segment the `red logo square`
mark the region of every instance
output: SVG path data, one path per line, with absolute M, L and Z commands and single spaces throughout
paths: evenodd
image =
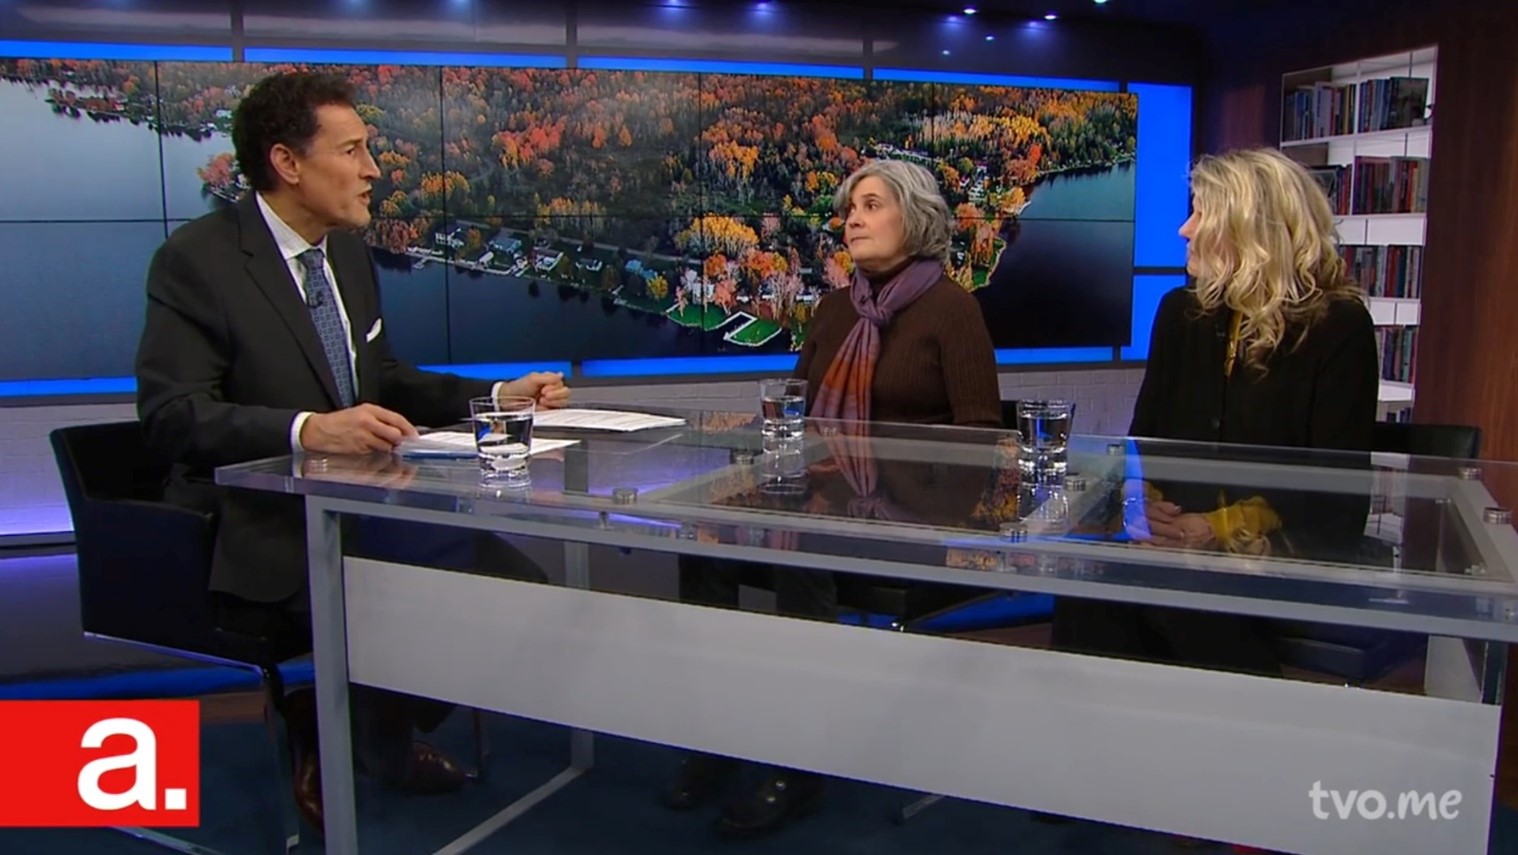
M 0 827 L 84 827 L 107 826 L 182 827 L 199 826 L 200 712 L 198 701 L 0 701 L 0 729 L 9 743 L 3 752 L 16 764 L 0 776 Z

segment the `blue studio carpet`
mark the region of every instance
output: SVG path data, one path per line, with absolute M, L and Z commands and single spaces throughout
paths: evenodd
M 658 794 L 678 763 L 679 753 L 666 747 L 601 736 L 596 741 L 596 769 L 495 834 L 472 851 L 521 855 L 596 853 L 782 853 L 985 855 L 1075 853 L 1176 853 L 1173 842 L 1163 836 L 1093 823 L 1039 824 L 1022 811 L 952 800 L 940 802 L 902 826 L 891 822 L 892 811 L 916 795 L 895 789 L 851 782 L 833 782 L 826 808 L 769 839 L 734 843 L 721 840 L 712 832 L 716 806 L 687 814 L 670 813 L 657 803 Z M 413 855 L 437 849 L 560 771 L 567 756 L 567 732 L 559 727 L 491 715 L 486 729 L 493 752 L 489 779 L 455 795 L 436 797 L 403 796 L 360 782 L 361 848 L 366 853 Z M 267 852 L 267 828 L 284 793 L 277 789 L 266 760 L 267 738 L 261 725 L 207 725 L 203 746 L 203 826 L 182 832 L 185 838 L 227 853 Z M 107 831 L 80 830 L 0 831 L 0 852 L 58 855 L 145 855 L 166 850 Z M 467 715 L 459 713 L 433 737 L 462 761 L 472 755 Z M 1495 822 L 1492 853 L 1518 852 L 1518 813 L 1502 811 Z M 308 835 L 299 852 L 322 852 Z

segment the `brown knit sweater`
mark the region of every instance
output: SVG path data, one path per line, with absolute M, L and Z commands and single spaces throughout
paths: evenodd
M 871 419 L 884 422 L 1001 427 L 999 388 L 992 342 L 977 300 L 946 276 L 894 317 L 882 332 L 880 353 L 873 386 Z M 859 318 L 845 289 L 824 295 L 810 324 L 794 376 L 808 380 L 808 409 L 837 353 Z

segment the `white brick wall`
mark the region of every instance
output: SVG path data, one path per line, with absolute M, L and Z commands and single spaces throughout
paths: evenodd
M 72 530 L 47 435 L 55 427 L 135 418 L 132 404 L 0 408 L 0 536 Z M 1086 434 L 1121 435 L 1125 432 L 1143 369 L 1104 369 L 1100 370 L 1005 373 L 1001 377 L 1002 398 L 1065 398 L 1077 402 L 1076 430 Z M 587 387 L 576 391 L 576 402 L 627 407 L 656 402 L 691 408 L 747 410 L 754 407 L 758 391 L 753 381 Z

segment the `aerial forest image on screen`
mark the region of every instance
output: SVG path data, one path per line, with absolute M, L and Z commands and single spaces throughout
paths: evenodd
M 161 136 L 163 218 L 173 225 L 234 202 L 247 192 L 229 141 L 232 115 L 241 95 L 263 75 L 299 68 L 337 72 L 354 83 L 379 171 L 366 241 L 374 248 L 387 312 L 399 313 L 397 347 L 410 359 L 461 362 L 715 353 L 775 353 L 799 350 L 816 303 L 827 291 L 848 286 L 852 268 L 832 199 L 840 180 L 869 159 L 892 158 L 922 164 L 935 174 L 957 222 L 948 275 L 980 299 L 998 347 L 1122 343 L 1131 270 L 1137 98 L 1120 92 L 733 74 L 520 68 L 6 60 L 0 74 L 48 104 L 54 123 L 131 123 Z M 1039 322 L 1005 320 L 1017 289 L 1065 292 L 1066 313 L 1091 313 L 1062 340 L 1036 340 Z M 1084 258 L 1061 277 L 1061 255 Z

